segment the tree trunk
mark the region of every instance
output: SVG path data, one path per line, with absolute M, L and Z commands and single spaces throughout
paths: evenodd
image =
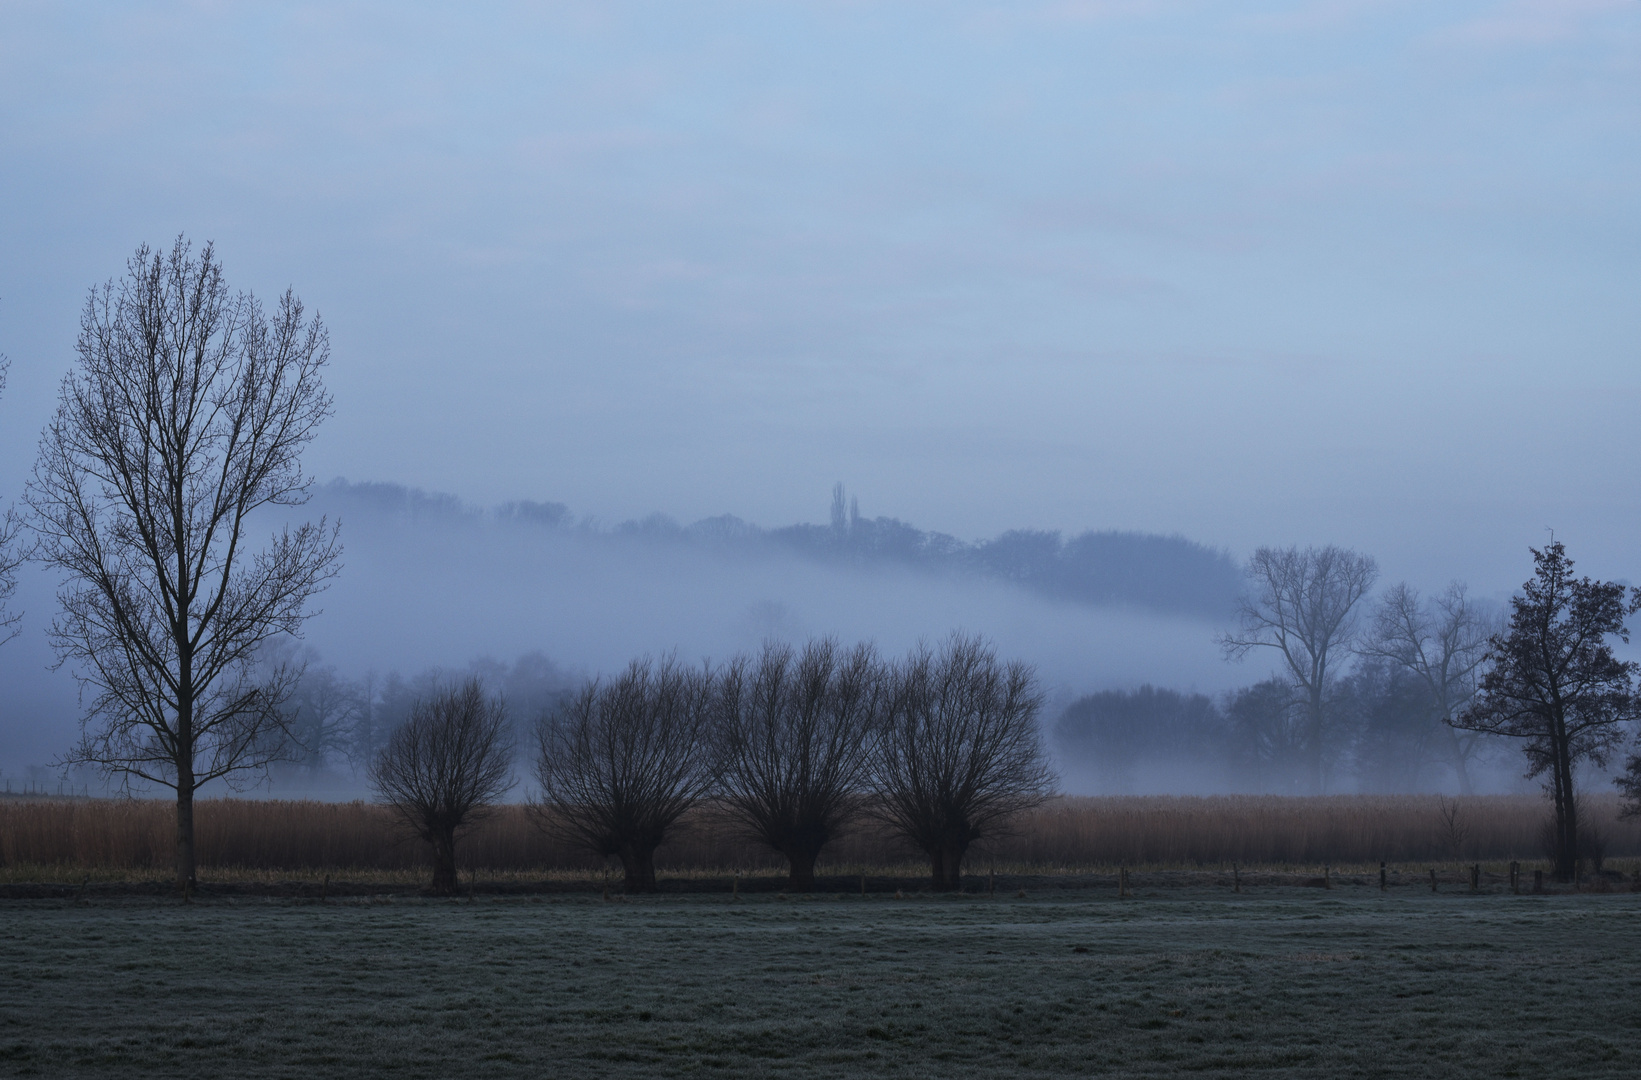
M 1455 729 L 1444 718 L 1442 726 L 1446 729 L 1449 742 L 1450 757 L 1460 788 L 1461 795 L 1467 797 L 1473 795 L 1473 786 L 1466 764 L 1464 750 Z
M 657 889 L 653 860 L 654 848 L 638 848 L 628 847 L 619 852 L 624 872 L 624 891 L 629 894 L 656 893 Z
M 961 866 L 967 845 L 950 838 L 930 852 L 932 887 L 935 891 L 958 891 L 961 887 Z
M 815 882 L 814 868 L 819 854 L 819 848 L 803 845 L 789 845 L 783 853 L 789 861 L 789 869 L 788 890 L 794 892 L 808 892 L 813 890 Z
M 1558 740 L 1555 765 L 1555 786 L 1558 792 L 1557 821 L 1559 839 L 1555 870 L 1558 880 L 1571 882 L 1575 877 L 1580 854 L 1576 802 L 1573 791 L 1571 765 L 1564 741 Z
M 193 778 L 190 771 L 179 770 L 177 793 L 176 820 L 176 889 L 179 895 L 186 897 L 194 890 L 196 875 Z
M 429 891 L 434 895 L 447 896 L 455 894 L 458 886 L 455 853 L 454 829 L 439 829 L 434 832 L 432 837 L 433 857 L 433 876 Z
M 1310 794 L 1320 796 L 1323 792 L 1323 708 L 1319 683 L 1317 688 L 1312 691 L 1309 704 L 1310 718 L 1308 737 L 1308 751 L 1310 779 Z
M 185 616 L 180 623 L 183 633 L 174 633 L 178 651 L 179 671 L 177 694 L 177 732 L 173 750 L 176 773 L 177 817 L 176 888 L 185 899 L 194 891 L 196 880 L 196 859 L 193 805 L 196 788 L 195 759 L 195 734 L 193 730 L 194 692 L 192 673 L 192 647 L 186 632 L 187 624 Z

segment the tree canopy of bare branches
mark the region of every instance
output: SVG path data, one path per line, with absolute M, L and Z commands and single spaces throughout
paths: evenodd
M 993 649 L 978 637 L 953 634 L 936 651 L 920 645 L 896 669 L 886 718 L 874 742 L 874 796 L 867 809 L 929 856 L 933 888 L 950 891 L 960 887 L 962 862 L 969 846 L 1001 829 L 1010 817 L 1046 798 L 1053 778 L 1045 760 L 1037 718 L 1043 701 L 1032 668 L 1020 662 L 1000 663 Z
M 60 614 L 49 631 L 57 653 L 91 693 L 80 742 L 68 759 L 172 788 L 177 796 L 177 879 L 185 892 L 194 880 L 193 794 L 202 783 L 264 766 L 285 748 L 279 705 L 297 672 L 289 666 L 256 670 L 258 648 L 277 635 L 298 635 L 311 597 L 335 574 L 341 554 L 336 531 L 322 521 L 283 529 L 257 550 L 246 533 L 250 516 L 263 507 L 299 505 L 310 491 L 298 457 L 332 407 L 320 379 L 329 354 L 325 329 L 288 290 L 271 316 L 248 294 L 230 294 L 210 245 L 196 257 L 181 237 L 166 256 L 143 245 L 129 262 L 124 278 L 92 289 L 82 314 L 77 367 L 63 380 L 58 409 L 45 431 L 26 499 L 40 557 L 63 573 Z
M 1451 723 L 1478 691 L 1478 672 L 1486 657 L 1489 639 L 1496 631 L 1496 620 L 1475 606 L 1462 583 L 1453 582 L 1440 596 L 1425 600 L 1405 582 L 1389 588 L 1376 608 L 1373 630 L 1362 647 L 1362 653 L 1387 659 L 1414 675 L 1429 692 L 1436 719 L 1444 732 L 1445 757 L 1466 797 L 1474 793 L 1468 766 L 1477 752 L 1479 736 L 1475 733 L 1463 733 Z
M 1256 648 L 1276 649 L 1305 706 L 1305 740 L 1312 793 L 1322 793 L 1326 776 L 1324 747 L 1327 733 L 1328 697 L 1334 675 L 1336 658 L 1348 652 L 1358 632 L 1359 604 L 1378 576 L 1374 559 L 1332 545 L 1321 548 L 1259 548 L 1251 557 L 1246 572 L 1252 590 L 1239 604 L 1239 628 L 1219 639 L 1227 658 L 1240 659 Z
M 488 808 L 512 787 L 513 749 L 503 701 L 486 695 L 477 677 L 416 701 L 408 720 L 394 731 L 372 767 L 370 777 L 381 801 L 391 807 L 433 850 L 433 874 L 430 893 L 449 896 L 457 887 L 455 845 L 460 833 L 483 818 Z
M 836 837 L 859 809 L 871 761 L 871 743 L 887 701 L 887 672 L 870 646 L 862 644 L 846 651 L 833 639 L 811 641 L 798 653 L 789 645 L 768 643 L 757 658 L 734 660 L 721 675 L 716 721 L 721 799 L 752 837 L 788 858 L 790 888 L 801 892 L 813 888 L 815 863 L 824 846 Z
M 334 666 L 319 664 L 315 654 L 296 658 L 302 666 L 302 672 L 282 708 L 290 743 L 290 756 L 311 774 L 321 773 L 332 760 L 346 755 L 353 745 L 353 738 L 366 705 L 359 687 L 339 676 Z
M 1480 693 L 1454 722 L 1463 728 L 1520 739 L 1529 762 L 1529 777 L 1548 773 L 1555 814 L 1554 856 L 1556 877 L 1569 881 L 1575 872 L 1581 848 L 1574 774 L 1581 759 L 1603 765 L 1622 739 L 1624 725 L 1641 717 L 1641 703 L 1633 679 L 1641 664 L 1617 659 L 1607 638 L 1629 642 L 1625 616 L 1641 607 L 1641 593 L 1627 607 L 1622 584 L 1575 577 L 1563 544 L 1553 540 L 1543 550 L 1532 549 L 1536 572 L 1512 601 L 1508 628 L 1491 639 Z
M 533 810 L 539 823 L 600 856 L 621 858 L 628 893 L 655 892 L 654 854 L 683 813 L 713 785 L 711 730 L 716 687 L 710 670 L 683 667 L 674 659 L 634 661 L 622 674 L 606 682 L 590 681 L 562 709 L 544 716 L 538 726 L 536 775 L 543 794 Z

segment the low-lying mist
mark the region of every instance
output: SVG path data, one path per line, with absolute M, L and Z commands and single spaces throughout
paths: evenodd
M 699 548 L 645 536 L 535 527 L 476 513 L 448 516 L 385 514 L 333 504 L 338 489 L 328 489 L 312 509 L 343 516 L 348 566 L 321 602 L 325 612 L 311 622 L 306 642 L 345 672 L 458 664 L 479 655 L 507 658 L 538 649 L 563 666 L 591 673 L 614 670 L 637 654 L 676 651 L 683 659 L 722 659 L 771 639 L 797 640 L 817 635 L 872 641 L 889 654 L 958 629 L 985 634 L 1004 655 L 1035 662 L 1047 686 L 1068 690 L 1154 682 L 1218 689 L 1237 682 L 1212 641 L 1216 627 L 1202 618 L 1050 600 L 1002 582 L 887 565 L 825 565 L 768 547 Z
M 1049 598 L 1043 591 L 970 571 L 951 560 L 841 559 L 830 563 L 777 543 L 693 543 L 681 532 L 650 526 L 608 530 L 567 525 L 556 513 L 485 512 L 389 485 L 325 484 L 292 520 L 327 517 L 343 522 L 344 567 L 307 625 L 303 646 L 344 677 L 464 670 L 483 657 L 507 662 L 539 652 L 572 677 L 612 672 L 639 654 L 676 652 L 681 659 L 718 661 L 772 639 L 795 641 L 818 635 L 874 642 L 888 656 L 959 629 L 992 639 L 1000 655 L 1035 663 L 1050 699 L 1045 726 L 1065 703 L 1087 691 L 1152 683 L 1214 693 L 1248 681 L 1248 670 L 1223 663 L 1213 638 L 1220 625 L 1203 615 L 1157 610 Z M 27 573 L 15 605 L 27 612 L 20 636 L 0 649 L 0 670 L 11 692 L 0 706 L 0 773 L 46 782 L 45 769 L 75 738 L 78 696 L 67 670 L 54 671 L 44 631 L 56 606 L 49 579 Z

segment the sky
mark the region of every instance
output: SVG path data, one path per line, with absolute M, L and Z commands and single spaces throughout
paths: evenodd
M 0 414 L 0 500 L 17 498 L 72 354 L 80 304 L 144 242 L 214 241 L 231 284 L 269 298 L 290 285 L 330 326 L 335 413 L 306 457 L 316 477 L 405 482 L 482 503 L 551 499 L 608 522 L 660 511 L 687 521 L 727 511 L 767 525 L 823 520 L 832 482 L 846 481 L 863 508 L 971 539 L 1014 527 L 1175 531 L 1243 556 L 1260 544 L 1341 543 L 1376 555 L 1389 577 L 1433 588 L 1456 576 L 1493 595 L 1529 576 L 1527 549 L 1554 528 L 1585 571 L 1639 580 L 1641 308 L 1641 4 L 1628 0 L 784 4 L 6 3 L 0 13 L 0 348 L 13 363 Z

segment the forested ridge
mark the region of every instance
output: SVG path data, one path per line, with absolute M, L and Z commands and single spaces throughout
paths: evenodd
M 966 541 L 942 532 L 922 530 L 893 516 L 863 517 L 855 500 L 845 501 L 841 485 L 835 490 L 829 521 L 766 528 L 727 513 L 684 524 L 660 513 L 611 525 L 575 515 L 563 502 L 512 501 L 486 511 L 465 503 L 457 497 L 383 482 L 350 483 L 339 478 L 318 491 L 318 500 L 328 512 L 364 511 L 413 524 L 465 520 L 547 530 L 611 542 L 639 542 L 710 549 L 733 555 L 755 552 L 791 553 L 816 562 L 976 576 L 1010 583 L 1045 597 L 1093 605 L 1131 605 L 1165 612 L 1219 619 L 1231 612 L 1242 585 L 1240 568 L 1227 552 L 1181 537 L 1130 531 L 1088 530 L 1068 537 L 1059 530 L 1013 528 L 989 539 Z

